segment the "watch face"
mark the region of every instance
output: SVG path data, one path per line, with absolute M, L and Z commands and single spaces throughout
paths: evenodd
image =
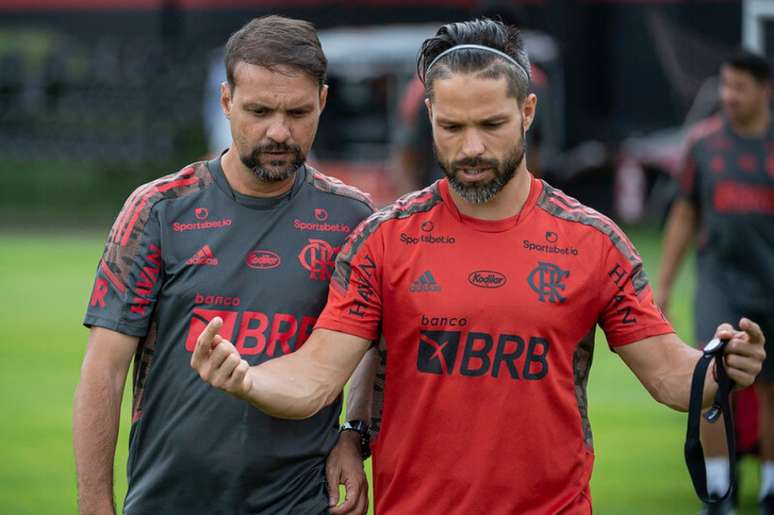
M 703 351 L 706 353 L 711 353 L 717 350 L 723 342 L 718 338 L 714 338 L 704 347 Z

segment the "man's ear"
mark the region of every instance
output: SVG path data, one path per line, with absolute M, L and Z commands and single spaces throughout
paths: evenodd
M 322 113 L 326 105 L 328 92 L 329 89 L 327 84 L 323 84 L 321 88 L 320 89 L 319 98 L 320 112 Z
M 227 81 L 223 81 L 220 86 L 220 101 L 223 112 L 226 118 L 230 118 L 231 111 L 232 107 L 231 88 Z
M 523 121 L 523 126 L 525 130 L 529 130 L 534 120 L 536 112 L 537 104 L 537 97 L 534 93 L 530 93 L 524 101 L 521 108 Z

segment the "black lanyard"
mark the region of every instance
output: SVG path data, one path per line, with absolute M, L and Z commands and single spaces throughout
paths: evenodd
M 728 341 L 715 338 L 706 345 L 703 355 L 695 367 L 692 379 L 686 439 L 684 451 L 687 466 L 697 495 L 703 502 L 711 504 L 718 503 L 727 498 L 735 486 L 736 480 L 735 474 L 736 464 L 735 434 L 730 403 L 730 395 L 733 383 L 727 375 L 722 357 L 723 350 Z M 716 422 L 722 414 L 724 420 L 728 454 L 730 479 L 727 491 L 721 496 L 709 494 L 707 490 L 706 471 L 703 447 L 700 440 L 700 421 L 703 399 L 704 386 L 707 368 L 715 357 L 715 369 L 718 388 L 712 407 L 703 416 L 711 423 Z

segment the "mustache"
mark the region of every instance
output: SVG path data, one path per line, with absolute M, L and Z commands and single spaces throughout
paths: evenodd
M 499 161 L 495 159 L 473 158 L 464 158 L 452 162 L 451 165 L 452 168 L 459 168 L 463 167 L 468 168 L 497 168 L 499 165 Z
M 282 152 L 293 153 L 300 154 L 300 147 L 296 145 L 289 145 L 285 143 L 272 142 L 265 144 L 256 146 L 252 154 L 256 154 L 272 152 Z

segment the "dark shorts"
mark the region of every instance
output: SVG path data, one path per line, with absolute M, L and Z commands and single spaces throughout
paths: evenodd
M 725 321 L 738 328 L 740 318 L 745 317 L 759 324 L 767 340 L 765 346 L 767 357 L 763 364 L 763 368 L 759 376 L 759 380 L 769 383 L 774 383 L 774 330 L 774 312 L 746 311 L 735 306 L 729 301 L 727 296 L 709 274 L 699 273 L 694 308 L 695 337 L 701 347 L 714 337 L 716 327 Z

